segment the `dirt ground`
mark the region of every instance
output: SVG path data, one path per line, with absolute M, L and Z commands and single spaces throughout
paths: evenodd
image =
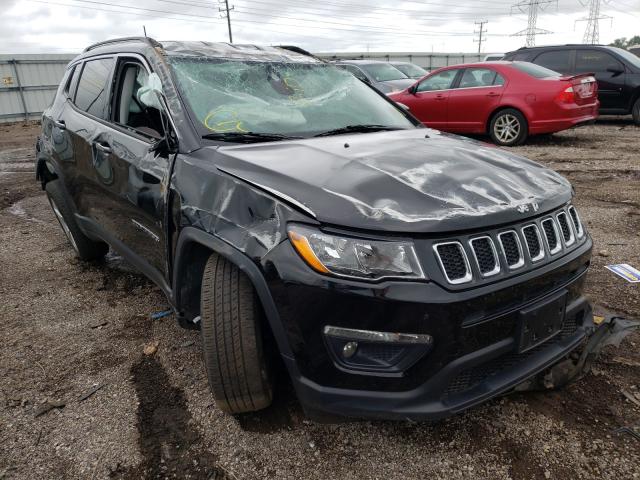
M 287 384 L 278 389 L 274 406 L 261 413 L 232 417 L 219 412 L 210 396 L 200 356 L 199 332 L 182 330 L 171 315 L 154 321 L 150 315 L 168 308 L 160 291 L 112 254 L 102 263 L 86 264 L 76 260 L 33 175 L 34 142 L 39 128 L 34 125 L 0 126 L 0 411 L 0 479 L 173 478 L 224 479 L 282 478 L 299 479 L 411 479 L 415 478 L 548 479 L 600 478 L 621 480 L 640 477 L 640 441 L 627 434 L 613 433 L 619 427 L 640 425 L 640 333 L 630 335 L 619 348 L 605 351 L 589 376 L 559 391 L 509 395 L 437 424 L 358 422 L 327 425 L 308 422 Z M 587 291 L 597 308 L 640 318 L 640 284 L 628 284 L 603 268 L 608 263 L 629 263 L 640 268 L 640 130 L 625 119 L 609 119 L 592 126 L 534 139 L 516 151 L 564 173 L 576 186 L 578 207 L 596 243 Z M 143 347 L 158 341 L 157 353 L 145 357 Z M 43 413 L 45 402 L 58 406 Z

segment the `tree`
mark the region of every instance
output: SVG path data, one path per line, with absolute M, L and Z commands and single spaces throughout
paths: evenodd
M 634 45 L 636 45 L 640 44 L 640 34 L 635 36 L 628 39 L 625 37 L 620 38 L 613 40 L 615 41 L 609 45 L 612 46 L 626 49 Z

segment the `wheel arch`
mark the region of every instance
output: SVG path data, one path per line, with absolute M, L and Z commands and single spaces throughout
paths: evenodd
M 293 355 L 276 307 L 264 277 L 257 265 L 247 256 L 242 252 L 224 241 L 208 233 L 194 227 L 184 227 L 180 233 L 176 248 L 176 252 L 173 273 L 173 300 L 176 310 L 186 318 L 191 319 L 200 314 L 201 286 L 202 277 L 207 260 L 212 253 L 217 253 L 238 267 L 251 281 L 264 312 L 268 324 L 282 355 L 292 358 Z
M 37 155 L 36 170 L 36 180 L 41 181 L 42 189 L 44 190 L 46 184 L 50 181 L 60 178 L 59 173 L 55 166 L 48 157 L 42 154 Z
M 495 116 L 501 112 L 508 109 L 512 109 L 517 111 L 522 114 L 525 119 L 527 123 L 527 131 L 529 131 L 530 126 L 530 122 L 529 117 L 525 111 L 517 106 L 513 105 L 501 105 L 497 107 L 490 113 L 486 122 L 485 129 L 486 134 L 489 135 L 490 133 L 491 123 Z

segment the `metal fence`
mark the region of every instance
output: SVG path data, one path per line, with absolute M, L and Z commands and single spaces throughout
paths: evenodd
M 36 55 L 0 55 L 0 123 L 27 120 L 35 120 L 39 118 L 43 111 L 52 101 L 68 62 L 72 59 L 74 55 L 46 54 Z
M 410 62 L 430 71 L 434 69 L 446 66 L 479 61 L 483 60 L 486 54 L 470 53 L 443 53 L 411 52 L 358 52 L 352 53 L 330 52 L 316 53 L 317 56 L 326 60 L 349 60 L 360 59 L 375 60 L 391 62 Z

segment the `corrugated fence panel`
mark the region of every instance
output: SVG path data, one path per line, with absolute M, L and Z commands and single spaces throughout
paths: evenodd
M 26 117 L 31 120 L 40 118 L 41 113 L 52 102 L 59 83 L 64 74 L 67 65 L 74 56 L 70 55 L 0 55 L 0 123 L 24 120 L 26 108 Z
M 426 69 L 431 70 L 445 66 L 481 61 L 484 57 L 484 54 L 470 53 L 457 53 L 453 54 L 445 53 L 407 52 L 373 52 L 369 53 L 365 52 L 344 53 L 338 52 L 325 52 L 315 54 L 319 57 L 328 60 L 366 59 L 391 62 L 395 61 L 410 62 L 420 66 Z

